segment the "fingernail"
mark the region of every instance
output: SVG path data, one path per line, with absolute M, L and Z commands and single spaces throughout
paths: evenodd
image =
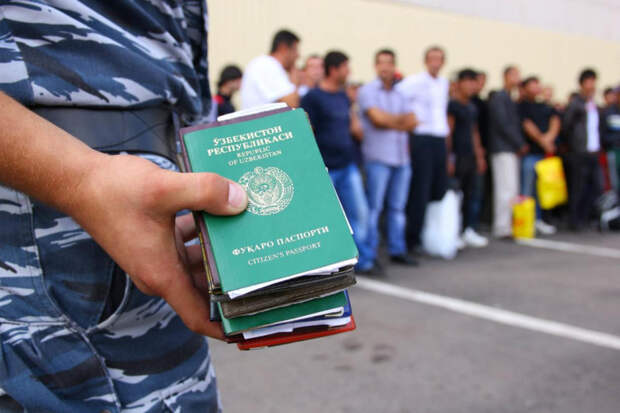
M 245 190 L 238 184 L 230 181 L 229 186 L 228 202 L 234 209 L 245 207 L 247 202 Z

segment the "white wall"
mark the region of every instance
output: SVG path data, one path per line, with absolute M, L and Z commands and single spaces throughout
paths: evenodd
M 620 0 L 500 0 L 496 1 L 486 0 L 210 0 L 210 31 L 209 36 L 211 79 L 215 82 L 223 65 L 233 63 L 243 67 L 254 57 L 268 52 L 273 34 L 280 28 L 288 28 L 300 35 L 302 57 L 315 52 L 322 54 L 333 48 L 345 51 L 351 58 L 352 80 L 367 81 L 374 77 L 373 56 L 377 49 L 388 46 L 397 52 L 399 69 L 406 75 L 423 70 L 422 53 L 431 44 L 439 44 L 445 47 L 448 55 L 444 74 L 449 75 L 466 65 L 486 71 L 489 76 L 489 88 L 498 88 L 501 83 L 501 72 L 506 64 L 517 63 L 525 74 L 538 74 L 544 83 L 555 87 L 557 99 L 564 100 L 576 87 L 577 74 L 585 66 L 592 66 L 598 71 L 600 88 L 620 84 L 620 42 L 575 32 L 590 27 L 593 31 L 599 25 L 588 18 L 580 28 L 552 29 L 536 22 L 537 14 L 545 12 L 544 8 L 527 5 L 543 3 L 553 9 L 552 3 L 595 4 L 599 7 L 604 2 L 620 3 Z M 454 11 L 464 4 L 472 5 L 480 14 L 493 12 L 493 19 Z M 520 20 L 528 19 L 529 24 L 507 22 L 513 15 L 521 15 Z M 608 8 L 608 14 L 618 13 L 618 6 Z M 433 7 L 421 6 L 416 3 L 432 4 Z M 509 8 L 510 4 L 519 4 L 519 7 Z M 569 23 L 558 21 L 555 26 Z M 450 5 L 451 11 L 444 10 Z M 514 10 L 526 10 L 518 13 Z
M 600 39 L 620 42 L 620 0 L 370 0 L 374 1 L 387 1 L 407 3 L 450 12 L 536 27 L 548 30 L 572 34 L 592 36 Z

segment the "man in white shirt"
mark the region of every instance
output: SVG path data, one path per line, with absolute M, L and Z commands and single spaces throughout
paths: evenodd
M 442 199 L 445 193 L 447 185 L 446 160 L 446 150 L 445 139 L 449 132 L 447 113 L 449 83 L 447 79 L 440 77 L 439 73 L 445 62 L 445 53 L 443 49 L 437 46 L 432 46 L 425 51 L 424 58 L 427 70 L 419 74 L 409 76 L 396 85 L 396 89 L 406 98 L 411 110 L 419 122 L 410 136 L 410 147 L 412 172 L 411 187 L 407 208 L 407 240 L 409 248 L 417 248 L 420 244 L 420 235 L 428 202 Z
M 247 66 L 244 73 L 240 92 L 243 109 L 275 102 L 283 102 L 292 107 L 297 107 L 299 103 L 299 96 L 296 86 L 290 78 L 290 74 L 294 69 L 296 60 L 299 56 L 298 47 L 300 39 L 292 32 L 285 30 L 280 30 L 273 38 L 270 54 L 256 57 Z

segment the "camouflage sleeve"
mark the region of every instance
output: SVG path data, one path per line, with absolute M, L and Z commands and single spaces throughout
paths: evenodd
M 199 123 L 206 120 L 211 110 L 212 102 L 209 82 L 208 63 L 208 46 L 207 42 L 208 34 L 208 13 L 206 0 L 192 0 L 184 2 L 184 12 L 187 23 L 187 32 L 190 42 L 193 54 L 193 64 L 199 79 L 200 85 L 202 105 L 203 111 L 200 117 L 188 118 L 182 120 L 186 123 L 191 124 Z

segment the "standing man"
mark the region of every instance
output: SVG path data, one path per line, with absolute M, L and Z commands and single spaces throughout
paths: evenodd
M 240 88 L 242 76 L 242 73 L 239 67 L 234 65 L 229 65 L 224 68 L 221 73 L 217 85 L 217 93 L 214 99 L 217 106 L 217 115 L 218 117 L 235 111 L 236 110 L 232 102 L 232 97 Z
M 449 83 L 447 79 L 440 77 L 439 73 L 445 62 L 445 51 L 436 45 L 426 49 L 424 56 L 426 71 L 416 75 L 409 76 L 396 85 L 396 89 L 404 95 L 411 111 L 415 114 L 418 123 L 410 137 L 410 145 L 411 163 L 414 170 L 407 207 L 407 238 L 409 249 L 415 249 L 421 245 L 420 236 L 428 202 L 443 199 L 447 186 L 446 163 L 446 150 L 445 139 L 449 132 L 447 113 Z
M 277 102 L 283 102 L 292 107 L 299 107 L 299 96 L 296 85 L 296 80 L 290 78 L 295 76 L 295 63 L 299 56 L 298 48 L 300 40 L 298 36 L 287 30 L 280 30 L 275 35 L 273 39 L 270 54 L 257 57 L 250 62 L 246 68 L 243 78 L 241 88 L 242 109 Z
M 318 86 L 324 75 L 323 58 L 317 54 L 313 54 L 308 56 L 302 69 L 302 74 L 303 74 L 301 83 L 298 89 L 299 95 L 301 99 L 309 90 Z
M 520 85 L 520 71 L 514 66 L 508 66 L 503 73 L 504 86 L 502 90 L 494 92 L 489 101 L 489 145 L 491 156 L 494 196 L 494 210 L 493 233 L 495 237 L 502 238 L 510 237 L 512 233 L 512 209 L 511 202 L 519 193 L 519 156 L 527 153 L 527 146 L 521 133 L 521 124 L 516 103 L 512 100 L 511 93 Z
M 572 98 L 565 111 L 563 122 L 568 149 L 567 155 L 569 184 L 569 224 L 572 230 L 578 231 L 586 225 L 595 199 L 603 192 L 602 173 L 599 163 L 599 153 L 601 149 L 600 129 L 601 119 L 598 107 L 594 101 L 596 90 L 596 72 L 591 69 L 584 69 L 579 76 L 580 91 Z
M 553 155 L 556 151 L 556 140 L 559 134 L 561 126 L 560 116 L 555 109 L 544 101 L 540 102 L 536 99 L 542 94 L 540 83 L 537 77 L 531 76 L 522 81 L 524 97 L 519 104 L 519 110 L 522 122 L 523 131 L 529 145 L 529 152 L 523 157 L 521 167 L 521 194 L 536 198 L 536 221 L 535 226 L 538 233 L 545 235 L 551 235 L 556 232 L 556 228 L 544 221 L 544 213 L 540 207 L 538 200 L 536 186 L 536 176 L 535 165 L 547 155 Z
M 356 148 L 353 136 L 363 136 L 360 121 L 351 110 L 351 103 L 344 89 L 349 73 L 348 57 L 340 51 L 330 51 L 324 59 L 325 78 L 320 82 L 319 87 L 310 90 L 302 99 L 301 106 L 307 113 L 314 130 L 317 143 L 349 222 L 354 232 L 353 236 L 359 252 L 357 271 L 365 272 L 374 271 L 372 259 L 367 251 L 366 242 L 368 223 L 368 208 L 360 172 L 356 164 Z
M 395 52 L 388 49 L 381 49 L 375 55 L 375 68 L 378 78 L 360 88 L 358 99 L 364 133 L 362 144 L 362 150 L 365 166 L 369 211 L 367 245 L 373 262 L 378 265 L 376 260 L 379 237 L 378 223 L 384 204 L 387 206 L 387 243 L 391 261 L 405 265 L 417 265 L 416 261 L 408 256 L 405 236 L 405 228 L 406 222 L 405 209 L 409 191 L 411 173 L 408 134 L 414 127 L 416 123 L 415 117 L 405 99 L 394 87 L 396 64 Z
M 471 69 L 463 69 L 458 74 L 453 99 L 449 101 L 448 112 L 448 120 L 450 131 L 447 141 L 447 146 L 449 155 L 448 166 L 449 174 L 456 177 L 463 192 L 462 214 L 463 218 L 462 245 L 474 247 L 484 247 L 488 246 L 488 240 L 477 233 L 483 191 L 484 177 L 487 167 L 484 150 L 482 146 L 477 121 L 477 108 L 471 101 L 471 97 L 476 93 L 478 86 L 477 73 Z

